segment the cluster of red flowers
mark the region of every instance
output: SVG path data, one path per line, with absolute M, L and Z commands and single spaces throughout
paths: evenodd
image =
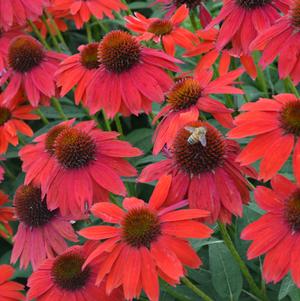
M 198 269 L 202 262 L 188 240 L 210 238 L 213 232 L 210 226 L 218 222 L 225 226 L 243 215 L 243 206 L 249 204 L 253 181 L 271 182 L 271 188 L 257 186 L 254 191 L 255 201 L 266 213 L 243 230 L 240 238 L 253 241 L 248 251 L 248 260 L 266 254 L 263 265 L 263 277 L 268 282 L 277 282 L 290 272 L 295 283 L 300 288 L 300 99 L 296 86 L 300 81 L 300 0 L 224 0 L 219 14 L 213 18 L 203 1 L 155 0 L 150 8 L 163 7 L 164 17 L 148 17 L 138 12 L 132 12 L 123 0 L 0 0 L 0 152 L 1 156 L 0 181 L 4 180 L 4 172 L 11 173 L 6 166 L 7 154 L 20 144 L 18 154 L 25 179 L 14 193 L 11 207 L 8 195 L 0 191 L 0 236 L 13 243 L 10 262 L 25 270 L 30 264 L 34 271 L 28 280 L 27 300 L 47 301 L 69 299 L 73 301 L 117 301 L 138 299 L 143 291 L 150 301 L 158 301 L 160 293 L 159 278 L 175 287 L 187 273 L 187 268 Z M 144 154 L 129 143 L 121 130 L 119 117 L 143 114 L 147 115 L 154 128 L 153 155 L 163 155 L 137 172 L 134 159 Z M 10 265 L 0 265 L 0 301 L 24 300 L 23 285 L 11 281 L 14 271 Z M 278 77 L 284 81 L 287 92 L 272 96 L 261 76 L 263 70 L 278 57 Z M 71 54 L 63 35 L 74 23 L 77 30 L 86 27 L 88 43 L 79 46 L 76 54 Z M 157 181 L 148 202 L 128 194 L 127 177 L 135 177 L 140 184 Z M 243 88 L 242 76 L 263 84 L 265 97 L 249 101 Z M 80 120 L 66 116 L 60 101 L 67 96 L 74 99 L 74 106 L 81 106 L 86 116 Z M 278 174 L 291 156 L 295 182 Z M 44 114 L 49 109 L 56 109 L 63 121 L 50 123 Z M 92 21 L 104 33 L 101 39 L 93 39 Z M 243 149 L 235 139 L 254 137 Z M 109 22 L 116 18 L 123 25 L 109 31 Z M 42 132 L 36 130 L 39 118 L 46 124 Z M 19 223 L 15 234 L 9 223 L 14 220 Z M 243 94 L 247 102 L 241 105 L 237 100 Z M 258 171 L 250 165 L 261 159 Z M 111 119 L 115 120 L 117 132 L 111 130 Z M 76 232 L 72 224 L 85 225 Z

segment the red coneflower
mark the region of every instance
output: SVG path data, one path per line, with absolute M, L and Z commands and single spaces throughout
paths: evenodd
M 14 220 L 14 211 L 12 207 L 5 206 L 9 201 L 8 196 L 4 193 L 1 190 L 0 193 L 0 236 L 4 237 L 5 238 L 12 236 L 13 232 L 11 226 L 10 228 L 9 222 Z M 1 227 L 2 225 L 4 228 L 4 229 Z
M 25 146 L 20 152 L 20 156 L 23 161 L 23 169 L 26 173 L 25 183 L 27 184 L 31 182 L 40 184 L 44 195 L 47 194 L 47 203 L 50 210 L 60 208 L 63 215 L 71 213 L 76 216 L 82 212 L 86 212 L 94 202 L 105 201 L 109 201 L 109 192 L 121 195 L 126 195 L 126 188 L 121 180 L 120 176 L 132 176 L 136 175 L 136 170 L 123 157 L 134 157 L 143 154 L 140 150 L 131 146 L 128 142 L 122 141 L 118 141 L 116 138 L 119 134 L 115 132 L 104 132 L 97 128 L 95 121 L 80 122 L 72 127 L 73 120 L 67 123 L 63 123 L 53 128 L 46 134 L 39 137 L 35 140 L 38 144 Z
M 124 297 L 121 288 L 117 289 L 108 296 L 105 294 L 105 281 L 99 286 L 95 286 L 98 264 L 90 264 L 82 270 L 83 264 L 93 250 L 94 243 L 87 243 L 83 246 L 75 246 L 68 249 L 64 253 L 53 259 L 47 259 L 40 265 L 39 269 L 32 274 L 28 281 L 29 290 L 27 296 L 29 300 L 46 301 L 61 300 L 84 301 L 123 301 Z
M 188 243 L 189 238 L 209 238 L 212 232 L 205 224 L 192 220 L 209 216 L 209 212 L 195 209 L 175 210 L 186 205 L 184 201 L 169 207 L 164 207 L 171 183 L 171 176 L 164 176 L 158 183 L 152 195 L 148 204 L 141 200 L 133 197 L 124 199 L 123 204 L 124 210 L 111 203 L 99 203 L 93 206 L 92 213 L 106 222 L 118 226 L 95 226 L 80 230 L 79 234 L 90 240 L 105 240 L 90 255 L 84 265 L 85 267 L 96 259 L 105 256 L 105 251 L 109 253 L 98 270 L 96 285 L 101 283 L 107 274 L 106 290 L 108 294 L 122 284 L 126 300 L 131 300 L 138 297 L 143 289 L 151 301 L 159 301 L 159 289 L 158 276 L 173 285 L 177 284 L 187 271 L 183 267 L 198 268 L 201 263 L 200 259 Z
M 216 43 L 216 49 L 221 50 L 231 42 L 232 52 L 237 55 L 241 54 L 246 55 L 250 54 L 250 50 L 249 48 L 250 44 L 258 35 L 261 31 L 269 27 L 280 17 L 281 12 L 287 13 L 289 0 L 255 0 L 251 1 L 243 0 L 224 0 L 224 4 L 218 16 L 212 20 L 208 27 L 211 28 L 217 24 L 222 23 Z
M 193 40 L 195 43 L 198 39 L 189 30 L 180 27 L 181 23 L 188 17 L 189 11 L 186 6 L 187 5 L 182 5 L 174 14 L 171 18 L 166 19 L 150 18 L 149 19 L 145 17 L 141 14 L 136 12 L 133 16 L 129 16 L 125 17 L 126 23 L 127 21 L 126 27 L 131 30 L 141 35 L 138 36 L 138 40 L 149 40 L 153 39 L 157 43 L 161 42 L 166 53 L 172 56 L 176 55 L 175 54 L 175 46 L 178 45 L 184 48 L 189 48 L 193 47 Z
M 289 14 L 281 18 L 271 27 L 260 34 L 256 40 L 251 45 L 251 49 L 256 49 L 263 50 L 262 56 L 259 63 L 265 68 L 268 65 L 279 55 L 278 64 L 278 70 L 280 78 L 285 78 L 290 75 L 295 84 L 300 83 L 300 30 L 300 0 L 296 0 L 292 2 Z
M 41 100 L 46 101 L 51 97 L 55 96 L 56 89 L 54 79 L 54 74 L 56 71 L 61 60 L 65 58 L 65 54 L 58 53 L 44 50 L 43 46 L 36 40 L 30 36 L 22 35 L 13 39 L 9 47 L 8 56 L 9 67 L 6 73 L 2 77 L 0 81 L 0 85 L 4 84 L 9 78 L 9 82 L 5 91 L 4 94 L 6 102 L 9 103 L 21 88 L 24 91 L 29 101 L 33 107 L 37 107 Z
M 48 0 L 8 0 L 10 1 L 4 0 L 0 0 L 0 28 L 4 28 L 6 30 L 10 29 L 14 25 L 25 25 L 28 18 L 29 20 L 35 20 L 43 14 L 43 8 L 50 4 Z
M 7 105 L 6 100 L 3 94 L 0 94 L 0 154 L 6 153 L 9 143 L 15 146 L 18 145 L 19 141 L 17 133 L 19 132 L 25 135 L 30 137 L 33 135 L 33 131 L 31 129 L 23 120 L 36 120 L 41 118 L 37 115 L 30 112 L 34 109 L 30 106 L 26 105 L 21 106 L 17 104 L 20 98 L 18 94 L 13 101 L 8 104 Z
M 58 210 L 50 211 L 47 207 L 46 201 L 42 198 L 40 188 L 30 185 L 21 185 L 16 191 L 14 199 L 15 214 L 20 223 L 16 234 L 13 239 L 13 248 L 11 258 L 11 263 L 16 263 L 20 257 L 20 267 L 26 269 L 30 262 L 34 270 L 48 257 L 52 257 L 65 251 L 68 246 L 65 239 L 75 242 L 77 241 L 77 237 L 69 221 L 61 216 Z
M 241 216 L 243 204 L 249 202 L 249 185 L 244 176 L 245 172 L 255 178 L 255 172 L 251 169 L 247 167 L 241 168 L 235 160 L 240 150 L 239 145 L 233 141 L 224 139 L 221 133 L 207 122 L 198 121 L 188 124 L 179 130 L 176 135 L 173 144 L 167 154 L 167 159 L 147 166 L 142 172 L 138 180 L 141 182 L 151 182 L 158 179 L 166 174 L 172 176 L 172 185 L 167 198 L 167 204 L 175 204 L 185 198 L 188 199 L 190 207 L 208 210 L 211 214 L 208 222 L 214 222 L 218 219 L 226 223 L 230 223 L 232 214 L 236 216 Z
M 123 4 L 121 0 L 54 0 L 53 7 L 56 10 L 68 11 L 73 17 L 75 24 L 78 29 L 82 27 L 84 23 L 88 22 L 92 15 L 99 19 L 103 19 L 106 16 L 110 18 L 110 19 L 114 19 L 113 12 L 119 12 L 122 10 L 127 10 L 127 5 Z
M 86 106 L 86 90 L 88 85 L 92 79 L 95 75 L 96 70 L 98 69 L 100 64 L 97 57 L 98 49 L 98 43 L 91 43 L 87 45 L 83 45 L 78 48 L 79 53 L 71 56 L 67 58 L 61 63 L 57 72 L 56 73 L 56 78 L 57 84 L 61 89 L 61 96 L 66 95 L 73 87 L 77 85 L 75 92 L 75 102 L 78 106 L 81 100 Z
M 103 108 L 109 117 L 113 117 L 119 112 L 125 115 L 133 114 L 138 115 L 141 111 L 150 112 L 152 109 L 152 101 L 161 102 L 164 100 L 164 92 L 168 90 L 172 84 L 172 79 L 162 68 L 177 72 L 180 69 L 174 64 L 182 62 L 160 51 L 144 47 L 132 36 L 128 33 L 123 31 L 112 31 L 105 36 L 99 45 L 98 52 L 98 58 L 101 63 L 94 76 L 87 90 L 87 104 L 92 115 Z
M 242 138 L 252 136 L 256 136 L 243 150 L 237 158 L 241 165 L 248 165 L 262 158 L 259 175 L 262 180 L 266 181 L 272 178 L 281 168 L 287 160 L 294 148 L 293 160 L 293 164 L 296 176 L 300 178 L 300 121 L 300 100 L 292 94 L 279 94 L 270 99 L 261 98 L 254 103 L 246 103 L 239 109 L 246 112 L 239 115 L 234 122 L 236 127 L 228 133 L 228 137 L 233 138 Z
M 299 177 L 297 180 L 297 185 L 281 175 L 276 175 L 271 181 L 272 189 L 262 186 L 257 187 L 254 195 L 257 203 L 266 213 L 256 221 L 247 226 L 241 234 L 241 238 L 253 241 L 247 253 L 248 260 L 265 254 L 263 266 L 263 276 L 266 281 L 277 283 L 290 271 L 294 282 L 300 288 L 300 271 L 299 267 L 300 241 L 300 192 Z
M 0 300 L 3 301 L 23 301 L 25 300 L 25 296 L 20 292 L 24 290 L 25 289 L 23 285 L 13 281 L 9 281 L 10 277 L 11 279 L 14 273 L 14 269 L 11 266 L 7 265 L 0 265 Z
M 224 104 L 210 97 L 210 94 L 243 94 L 243 91 L 232 86 L 234 84 L 234 80 L 243 73 L 242 68 L 234 71 L 226 73 L 214 80 L 212 80 L 213 72 L 205 70 L 201 71 L 196 70 L 194 77 L 184 77 L 178 80 L 166 95 L 167 102 L 168 104 L 161 110 L 153 121 L 154 122 L 161 117 L 163 117 L 162 121 L 158 125 L 154 135 L 154 144 L 153 153 L 158 154 L 166 143 L 168 148 L 172 145 L 176 134 L 181 127 L 187 123 L 198 120 L 199 114 L 199 110 L 203 112 L 208 112 L 225 127 L 233 127 L 233 120 L 231 114 L 233 110 L 226 108 Z

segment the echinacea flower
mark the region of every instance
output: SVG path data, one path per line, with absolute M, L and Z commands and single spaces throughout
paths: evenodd
M 34 109 L 29 105 L 19 105 L 14 101 L 7 104 L 4 94 L 0 94 L 0 154 L 6 153 L 9 143 L 15 146 L 18 145 L 19 141 L 17 133 L 19 132 L 25 135 L 30 137 L 33 135 L 33 131 L 31 129 L 23 120 L 36 120 L 41 118 L 37 115 L 30 112 Z
M 47 259 L 40 265 L 39 269 L 32 274 L 28 280 L 29 291 L 27 296 L 29 300 L 44 301 L 64 300 L 81 301 L 124 301 L 122 290 L 119 288 L 114 290 L 108 297 L 105 292 L 105 281 L 99 286 L 95 286 L 95 279 L 96 279 L 98 264 L 90 264 L 82 271 L 82 267 L 92 250 L 93 243 L 92 246 L 88 243 L 83 246 L 75 246 L 68 249 L 62 254 L 52 259 Z
M 13 277 L 14 272 L 14 268 L 9 265 L 0 265 L 0 300 L 3 301 L 23 301 L 25 300 L 25 296 L 20 292 L 24 290 L 24 286 L 14 281 L 9 281 L 9 279 Z
M 0 81 L 0 85 L 5 83 L 8 79 L 9 81 L 4 93 L 6 103 L 9 103 L 20 90 L 24 91 L 29 101 L 33 107 L 37 107 L 41 101 L 45 101 L 56 95 L 56 89 L 54 79 L 54 74 L 56 71 L 61 60 L 67 56 L 61 53 L 45 50 L 41 44 L 31 36 L 22 35 L 15 38 L 10 44 L 8 52 L 8 57 L 9 67 L 6 73 L 2 77 Z
M 20 260 L 20 267 L 26 269 L 30 262 L 34 271 L 47 258 L 52 257 L 65 251 L 68 246 L 65 239 L 75 242 L 77 241 L 77 237 L 69 221 L 61 216 L 58 210 L 50 211 L 47 207 L 46 201 L 42 198 L 40 189 L 32 185 L 21 185 L 16 191 L 14 198 L 14 204 L 16 217 L 19 222 L 18 230 L 13 239 L 13 248 L 11 258 L 11 263 L 15 264 L 19 258 Z
M 236 117 L 234 123 L 237 126 L 228 133 L 228 137 L 236 139 L 245 137 L 254 136 L 253 140 L 247 144 L 237 158 L 241 165 L 247 165 L 261 159 L 259 178 L 266 181 L 272 178 L 281 168 L 288 159 L 293 151 L 293 165 L 296 176 L 300 178 L 300 100 L 292 94 L 279 94 L 270 99 L 262 98 L 253 103 L 248 103 L 243 105 L 240 110 L 245 112 Z
M 141 200 L 133 197 L 123 199 L 123 209 L 111 203 L 99 203 L 93 206 L 92 213 L 111 225 L 94 226 L 80 230 L 79 234 L 90 240 L 104 240 L 90 255 L 84 265 L 85 266 L 109 253 L 98 270 L 96 285 L 101 283 L 107 274 L 106 290 L 108 294 L 121 285 L 126 299 L 131 300 L 138 297 L 143 289 L 151 301 L 159 301 L 159 289 L 158 276 L 173 285 L 177 284 L 186 272 L 184 265 L 193 268 L 198 268 L 202 262 L 189 244 L 188 238 L 206 238 L 210 237 L 212 230 L 201 222 L 193 220 L 209 216 L 207 211 L 195 209 L 188 209 L 176 210 L 188 204 L 184 201 L 170 207 L 164 207 L 171 182 L 171 176 L 164 176 L 158 183 L 152 195 L 148 204 Z
M 120 177 L 121 176 L 132 176 L 136 175 L 136 170 L 123 157 L 134 157 L 143 154 L 139 149 L 132 147 L 127 141 L 120 141 L 115 138 L 119 135 L 117 132 L 105 132 L 97 128 L 95 121 L 80 122 L 72 127 L 73 120 L 59 124 L 46 133 L 34 139 L 38 143 L 34 145 L 27 145 L 20 152 L 20 156 L 23 162 L 23 169 L 26 173 L 25 184 L 34 183 L 41 185 L 43 196 L 47 193 L 47 199 L 48 209 L 53 210 L 59 208 L 64 216 L 70 213 L 74 216 L 88 211 L 93 202 L 105 201 L 109 201 L 109 192 L 121 195 L 126 195 L 126 189 Z
M 58 86 L 61 87 L 61 96 L 66 95 L 75 85 L 76 87 L 74 94 L 75 100 L 75 104 L 78 105 L 82 101 L 86 106 L 86 91 L 87 87 L 92 79 L 95 75 L 96 70 L 99 68 L 100 64 L 97 57 L 98 49 L 98 43 L 91 43 L 87 45 L 83 45 L 78 48 L 79 53 L 66 58 L 60 65 L 56 73 L 56 81 Z
M 249 260 L 265 254 L 263 266 L 263 276 L 267 283 L 272 282 L 277 283 L 290 271 L 294 282 L 300 288 L 300 271 L 299 267 L 300 253 L 300 183 L 298 178 L 296 184 L 281 175 L 277 175 L 271 179 L 272 189 L 262 186 L 257 187 L 254 194 L 256 202 L 266 213 L 256 221 L 248 225 L 241 234 L 242 239 L 253 241 L 248 249 L 247 256 Z
M 152 109 L 152 102 L 162 102 L 164 99 L 164 92 L 168 90 L 172 84 L 172 79 L 163 69 L 170 70 L 176 72 L 180 69 L 174 64 L 182 62 L 161 51 L 144 47 L 132 36 L 128 32 L 116 30 L 105 35 L 99 45 L 98 52 L 98 58 L 101 64 L 87 89 L 87 105 L 92 115 L 103 108 L 108 117 L 113 117 L 120 112 L 124 115 L 128 115 L 133 114 L 138 115 L 141 111 L 150 112 Z
M 300 0 L 294 0 L 291 4 L 290 10 L 288 14 L 282 17 L 272 26 L 263 32 L 255 39 L 251 45 L 251 50 L 262 50 L 262 55 L 259 63 L 264 68 L 273 62 L 278 55 L 278 72 L 281 79 L 289 76 L 289 74 L 296 85 L 300 82 Z
M 184 48 L 189 48 L 193 47 L 193 41 L 196 42 L 197 38 L 188 30 L 184 28 L 180 27 L 181 23 L 188 17 L 189 11 L 186 6 L 187 5 L 183 5 L 169 18 L 162 19 L 156 18 L 147 18 L 141 14 L 136 12 L 133 16 L 129 16 L 125 17 L 126 22 L 126 27 L 131 30 L 139 34 L 138 40 L 143 40 L 147 41 L 153 39 L 157 43 L 161 42 L 166 53 L 172 56 L 176 55 L 175 54 L 175 46 L 178 45 Z
M 73 17 L 75 24 L 78 29 L 82 27 L 84 23 L 88 22 L 92 15 L 99 19 L 103 19 L 106 16 L 111 19 L 115 19 L 114 18 L 113 12 L 119 12 L 122 10 L 127 10 L 127 5 L 123 4 L 121 0 L 54 0 L 53 7 L 56 10 L 69 11 Z
M 232 214 L 236 216 L 242 216 L 243 204 L 248 203 L 250 198 L 249 191 L 250 186 L 244 176 L 246 173 L 255 178 L 255 173 L 252 169 L 247 167 L 241 168 L 239 164 L 234 161 L 240 151 L 239 145 L 233 141 L 224 138 L 220 132 L 207 122 L 197 121 L 192 123 L 188 123 L 177 132 L 173 143 L 170 149 L 165 151 L 167 157 L 165 160 L 151 164 L 144 168 L 138 180 L 141 182 L 151 182 L 160 178 L 165 175 L 170 175 L 172 178 L 172 184 L 167 199 L 167 205 L 174 204 L 187 197 L 190 208 L 197 208 L 209 211 L 211 214 L 208 221 L 212 223 L 219 219 L 225 223 L 230 223 Z
M 271 26 L 276 20 L 280 18 L 280 12 L 286 13 L 288 9 L 289 0 L 255 0 L 251 1 L 245 0 L 223 0 L 224 4 L 218 16 L 212 20 L 212 22 L 208 25 L 207 29 L 211 28 L 216 25 L 221 23 L 219 32 L 216 43 L 217 50 L 221 50 L 231 42 L 232 51 L 237 55 L 241 54 L 246 55 L 250 55 L 250 49 L 249 47 L 252 41 L 258 36 L 260 32 Z
M 8 196 L 4 193 L 1 190 L 0 192 L 0 236 L 7 238 L 10 236 L 12 236 L 13 232 L 11 227 L 9 224 L 9 222 L 14 220 L 14 211 L 12 207 L 6 206 L 6 205 L 9 201 Z
M 0 28 L 4 28 L 7 32 L 10 28 L 15 25 L 26 25 L 27 19 L 31 20 L 35 20 L 43 14 L 43 8 L 49 5 L 49 1 L 47 0 L 0 0 Z
M 194 77 L 183 77 L 176 82 L 166 95 L 167 104 L 157 115 L 153 121 L 156 122 L 160 117 L 164 117 L 157 127 L 154 136 L 154 142 L 153 153 L 158 154 L 166 143 L 168 149 L 172 144 L 178 130 L 187 123 L 197 121 L 199 116 L 200 111 L 209 113 L 225 127 L 233 127 L 233 120 L 231 114 L 233 110 L 226 108 L 225 105 L 211 97 L 210 94 L 243 94 L 243 91 L 233 86 L 235 81 L 243 72 L 242 68 L 234 71 L 226 73 L 212 81 L 213 72 L 206 70 L 201 71 L 195 70 Z

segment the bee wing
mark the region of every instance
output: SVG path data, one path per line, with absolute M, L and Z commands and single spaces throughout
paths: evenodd
M 191 133 L 194 133 L 195 129 L 194 127 L 187 126 L 185 127 L 183 128 Z
M 207 142 L 205 134 L 204 135 L 200 135 L 199 138 L 199 142 L 200 140 L 201 145 L 205 147 L 207 144 Z

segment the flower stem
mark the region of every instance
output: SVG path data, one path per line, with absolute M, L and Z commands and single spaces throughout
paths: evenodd
M 32 29 L 35 34 L 45 47 L 45 49 L 46 47 L 49 51 L 51 48 L 45 39 L 41 34 L 40 32 L 34 23 L 30 20 L 28 20 L 28 22 Z
M 7 236 L 7 237 L 0 236 L 4 239 L 5 240 L 10 244 L 13 244 L 12 239 L 12 238 L 9 234 L 4 226 L 0 223 L 0 231 L 4 232 Z
M 57 51 L 59 52 L 61 51 L 57 40 L 56 38 L 53 34 L 47 20 L 45 16 L 43 14 L 42 19 L 42 20 L 45 25 L 50 36 L 54 46 Z
M 288 78 L 284 79 L 284 82 L 287 89 L 291 91 L 289 92 L 291 92 L 297 96 L 297 98 L 300 98 L 300 97 L 299 93 L 297 89 L 293 83 L 290 77 L 286 77 Z
M 5 175 L 7 175 L 11 180 L 15 181 L 16 179 L 16 177 L 12 171 L 2 162 L 0 163 L 2 167 L 3 167 L 5 171 Z
M 268 97 L 269 93 L 268 92 L 268 86 L 263 72 L 261 68 L 259 67 L 257 67 L 257 82 L 259 87 L 262 92 L 263 90 L 264 96 L 264 97 Z
M 62 119 L 66 121 L 67 119 L 68 121 L 68 118 L 63 111 L 62 107 L 58 99 L 54 97 L 52 99 L 52 103 L 54 107 L 59 114 Z
M 124 135 L 123 129 L 121 123 L 120 116 L 118 114 L 115 116 L 115 120 L 114 118 L 116 125 L 117 129 L 121 136 L 122 138 Z
M 195 13 L 194 11 L 190 11 L 190 15 L 189 16 L 191 24 L 195 32 L 198 30 L 197 25 L 196 16 L 195 18 Z
M 45 125 L 49 124 L 49 121 L 41 110 L 37 108 L 36 110 L 35 110 L 37 114 L 41 117 L 41 119 Z
M 183 277 L 182 279 L 181 277 L 181 282 L 185 284 L 185 286 L 192 290 L 193 292 L 205 301 L 213 301 L 213 299 L 212 299 L 190 281 L 187 277 Z
M 92 43 L 93 41 L 92 33 L 91 28 L 89 22 L 86 22 L 85 27 L 86 25 L 86 31 L 87 35 L 88 43 Z
M 110 131 L 111 131 L 111 126 L 109 120 L 108 120 L 106 115 L 103 109 L 102 111 L 103 117 L 105 124 L 107 130 Z
M 127 6 L 128 10 L 127 8 L 127 13 L 128 15 L 132 15 L 133 13 L 130 8 L 126 0 L 120 0 Z
M 238 253 L 236 249 L 224 224 L 220 222 L 218 222 L 219 229 L 220 231 L 225 244 L 238 264 L 240 268 L 242 273 L 247 281 L 249 285 L 251 290 L 260 300 L 264 300 L 264 301 L 268 300 L 267 298 L 258 287 L 255 282 L 250 273 L 246 265 Z

